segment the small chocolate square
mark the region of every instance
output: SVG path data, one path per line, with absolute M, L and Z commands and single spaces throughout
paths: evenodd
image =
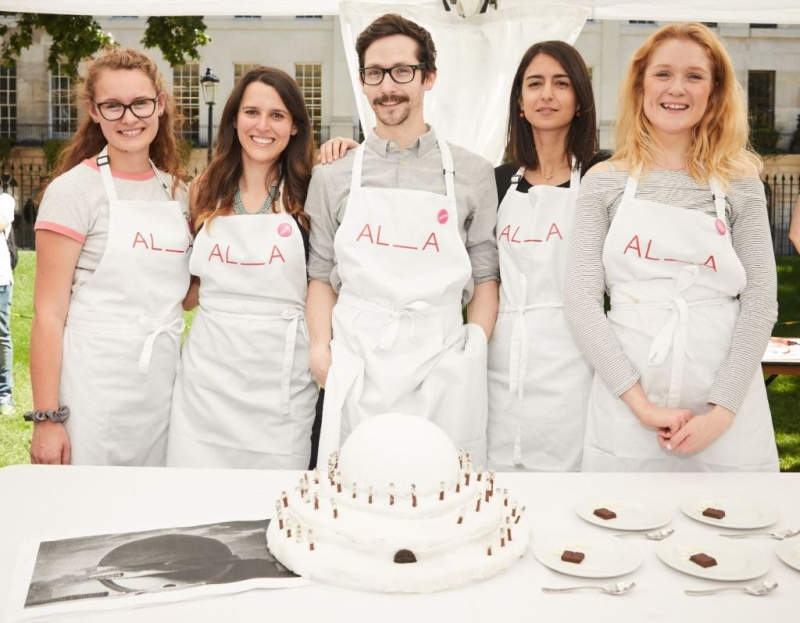
M 575 551 L 565 550 L 561 557 L 561 561 L 579 564 L 582 562 L 585 557 L 585 553 Z
M 613 511 L 606 508 L 598 508 L 593 511 L 593 514 L 605 520 L 616 518 L 617 514 Z
M 716 509 L 710 507 L 705 509 L 702 513 L 703 516 L 705 516 L 717 519 L 721 519 L 725 517 L 725 511 L 720 509 Z
M 689 560 L 693 562 L 704 568 L 712 567 L 717 565 L 717 561 L 712 557 L 704 553 L 699 553 L 691 556 Z

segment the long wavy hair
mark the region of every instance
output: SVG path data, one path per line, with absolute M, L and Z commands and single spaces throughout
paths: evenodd
M 296 82 L 286 73 L 276 68 L 263 66 L 252 69 L 241 78 L 229 96 L 221 116 L 215 151 L 213 159 L 197 181 L 192 193 L 191 212 L 193 226 L 196 232 L 215 217 L 232 213 L 234 194 L 242 174 L 241 146 L 235 125 L 245 90 L 252 83 L 258 81 L 275 89 L 289 112 L 296 131 L 279 157 L 280 173 L 279 185 L 283 183 L 282 204 L 285 212 L 294 216 L 303 227 L 308 229 L 309 221 L 303 210 L 312 169 L 314 148 L 310 121 L 303 97 Z M 279 204 L 277 200 L 272 208 L 277 212 Z
M 596 116 L 592 86 L 588 70 L 579 52 L 572 46 L 564 42 L 555 40 L 535 43 L 524 54 L 518 66 L 511 89 L 509 100 L 509 116 L 505 160 L 512 163 L 517 167 L 523 166 L 530 169 L 538 169 L 539 160 L 532 134 L 531 124 L 524 117 L 520 117 L 522 85 L 525 72 L 535 56 L 539 54 L 545 54 L 554 58 L 566 71 L 575 94 L 576 113 L 571 122 L 566 139 L 565 152 L 569 162 L 574 157 L 581 170 L 585 171 L 587 165 L 598 149 L 596 129 Z
M 705 25 L 698 23 L 684 23 L 664 26 L 652 34 L 634 54 L 621 87 L 619 112 L 616 134 L 617 149 L 613 160 L 626 160 L 629 171 L 640 169 L 644 173 L 652 167 L 661 148 L 643 108 L 644 74 L 655 49 L 665 41 L 677 39 L 695 42 L 705 50 L 711 63 L 713 84 L 706 110 L 701 120 L 692 130 L 692 141 L 687 160 L 687 170 L 696 181 L 706 183 L 713 176 L 725 184 L 753 166 L 760 172 L 763 165 L 759 156 L 750 149 L 748 142 L 748 121 L 742 88 L 736 79 L 730 58 L 718 37 Z
M 102 55 L 89 63 L 85 78 L 79 80 L 77 88 L 77 99 L 87 110 L 94 105 L 95 89 L 99 77 L 104 70 L 139 70 L 149 78 L 155 88 L 156 94 L 164 98 L 164 110 L 158 121 L 158 131 L 149 148 L 150 158 L 159 169 L 168 173 L 173 177 L 173 196 L 178 185 L 182 183 L 183 174 L 176 144 L 176 113 L 173 99 L 165 90 L 162 76 L 153 60 L 147 55 L 133 48 L 116 47 L 106 50 Z M 108 142 L 102 132 L 100 125 L 87 114 L 80 123 L 77 130 L 59 158 L 54 177 L 67 171 L 88 158 L 96 156 Z

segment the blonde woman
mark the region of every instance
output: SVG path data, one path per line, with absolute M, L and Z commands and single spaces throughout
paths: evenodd
M 90 63 L 80 99 L 88 113 L 70 143 L 55 178 L 46 189 L 35 224 L 37 260 L 30 356 L 34 411 L 25 416 L 35 422 L 30 454 L 33 463 L 128 465 L 164 465 L 166 458 L 167 427 L 182 330 L 181 304 L 190 285 L 188 207 L 180 182 L 181 175 L 173 128 L 173 106 L 156 65 L 147 55 L 130 48 L 115 48 Z
M 778 470 L 778 459 L 768 403 L 759 365 L 777 315 L 776 276 L 758 157 L 747 149 L 747 123 L 743 100 L 729 57 L 715 35 L 702 24 L 692 23 L 659 28 L 635 53 L 622 87 L 616 156 L 594 167 L 583 181 L 567 275 L 566 310 L 578 340 L 596 372 L 590 395 L 582 468 L 591 471 L 684 471 Z M 603 289 L 610 293 L 611 309 L 606 317 L 603 310 Z

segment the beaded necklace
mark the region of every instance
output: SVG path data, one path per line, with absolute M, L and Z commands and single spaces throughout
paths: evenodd
M 262 207 L 258 211 L 252 214 L 263 214 L 268 212 L 272 207 L 278 188 L 277 184 L 270 186 L 269 192 Z M 234 194 L 233 203 L 233 208 L 234 214 L 248 214 L 241 199 L 240 189 L 237 187 Z

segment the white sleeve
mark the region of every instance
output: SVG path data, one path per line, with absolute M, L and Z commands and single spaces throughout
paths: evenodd
M 5 235 L 7 239 L 10 234 L 11 228 L 10 226 L 14 219 L 15 208 L 16 202 L 13 196 L 4 192 L 5 193 L 0 194 L 0 218 L 8 223 L 9 226 L 5 228 Z

